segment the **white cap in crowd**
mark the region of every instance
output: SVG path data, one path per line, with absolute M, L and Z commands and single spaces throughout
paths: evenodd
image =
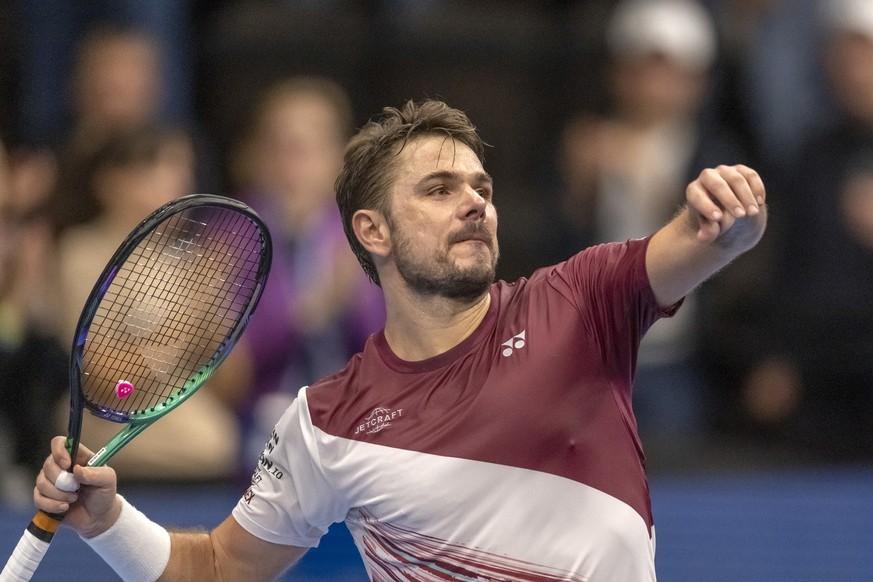
M 826 12 L 827 21 L 834 32 L 847 32 L 861 35 L 873 40 L 873 0 L 826 0 L 824 5 Z
M 606 39 L 609 50 L 616 56 L 640 56 L 650 54 L 660 54 L 695 72 L 704 72 L 714 63 L 717 47 L 717 35 L 711 15 L 698 2 L 691 0 L 626 0 L 618 5 L 608 25 Z M 873 5 L 873 0 L 859 0 L 869 2 Z

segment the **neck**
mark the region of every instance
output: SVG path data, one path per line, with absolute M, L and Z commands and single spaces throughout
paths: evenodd
M 418 361 L 430 358 L 450 350 L 472 334 L 483 320 L 490 306 L 491 294 L 487 291 L 473 302 L 461 302 L 443 297 L 400 294 L 392 297 L 386 292 L 387 319 L 385 329 L 385 338 L 392 350 L 399 358 L 409 361 Z

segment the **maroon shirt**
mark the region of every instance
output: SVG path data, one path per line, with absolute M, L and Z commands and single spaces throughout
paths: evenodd
M 343 371 L 307 389 L 309 411 L 314 427 L 336 437 L 437 455 L 507 465 L 561 476 L 600 490 L 631 506 L 652 530 L 652 519 L 644 456 L 630 402 L 638 345 L 644 333 L 659 317 L 673 315 L 658 307 L 645 270 L 647 239 L 595 246 L 556 266 L 543 269 L 515 283 L 498 282 L 491 287 L 491 306 L 475 333 L 449 351 L 424 361 L 406 362 L 393 355 L 381 331 L 373 336 Z

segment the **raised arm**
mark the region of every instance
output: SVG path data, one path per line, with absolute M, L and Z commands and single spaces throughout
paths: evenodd
M 686 205 L 676 217 L 653 236 L 647 251 L 646 266 L 651 285 L 659 305 L 666 307 L 674 304 L 738 256 L 756 245 L 766 229 L 767 215 L 765 186 L 757 172 L 747 166 L 735 165 L 704 170 L 686 189 Z
M 306 548 L 274 544 L 253 536 L 230 517 L 211 532 L 200 531 L 168 533 L 160 526 L 151 521 L 116 494 L 116 476 L 110 467 L 84 467 L 92 452 L 80 445 L 74 476 L 81 488 L 75 493 L 64 492 L 55 486 L 58 476 L 70 466 L 70 458 L 64 446 L 64 436 L 52 440 L 52 454 L 46 460 L 36 482 L 34 501 L 39 509 L 52 513 L 66 513 L 64 523 L 79 534 L 124 580 L 223 581 L 272 581 L 305 554 Z

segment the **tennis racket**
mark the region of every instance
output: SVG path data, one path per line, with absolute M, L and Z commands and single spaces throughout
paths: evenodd
M 271 238 L 265 225 L 250 208 L 238 201 L 219 196 L 199 194 L 181 198 L 164 205 L 139 224 L 116 251 L 96 283 L 82 311 L 74 337 L 70 362 L 71 407 L 66 446 L 75 462 L 80 439 L 84 410 L 125 426 L 88 461 L 89 466 L 101 466 L 144 429 L 186 401 L 212 375 L 241 336 L 264 288 L 271 262 Z M 64 516 L 37 511 L 0 575 L 0 582 L 31 580 Z M 62 474 L 57 487 L 71 490 L 76 484 Z

